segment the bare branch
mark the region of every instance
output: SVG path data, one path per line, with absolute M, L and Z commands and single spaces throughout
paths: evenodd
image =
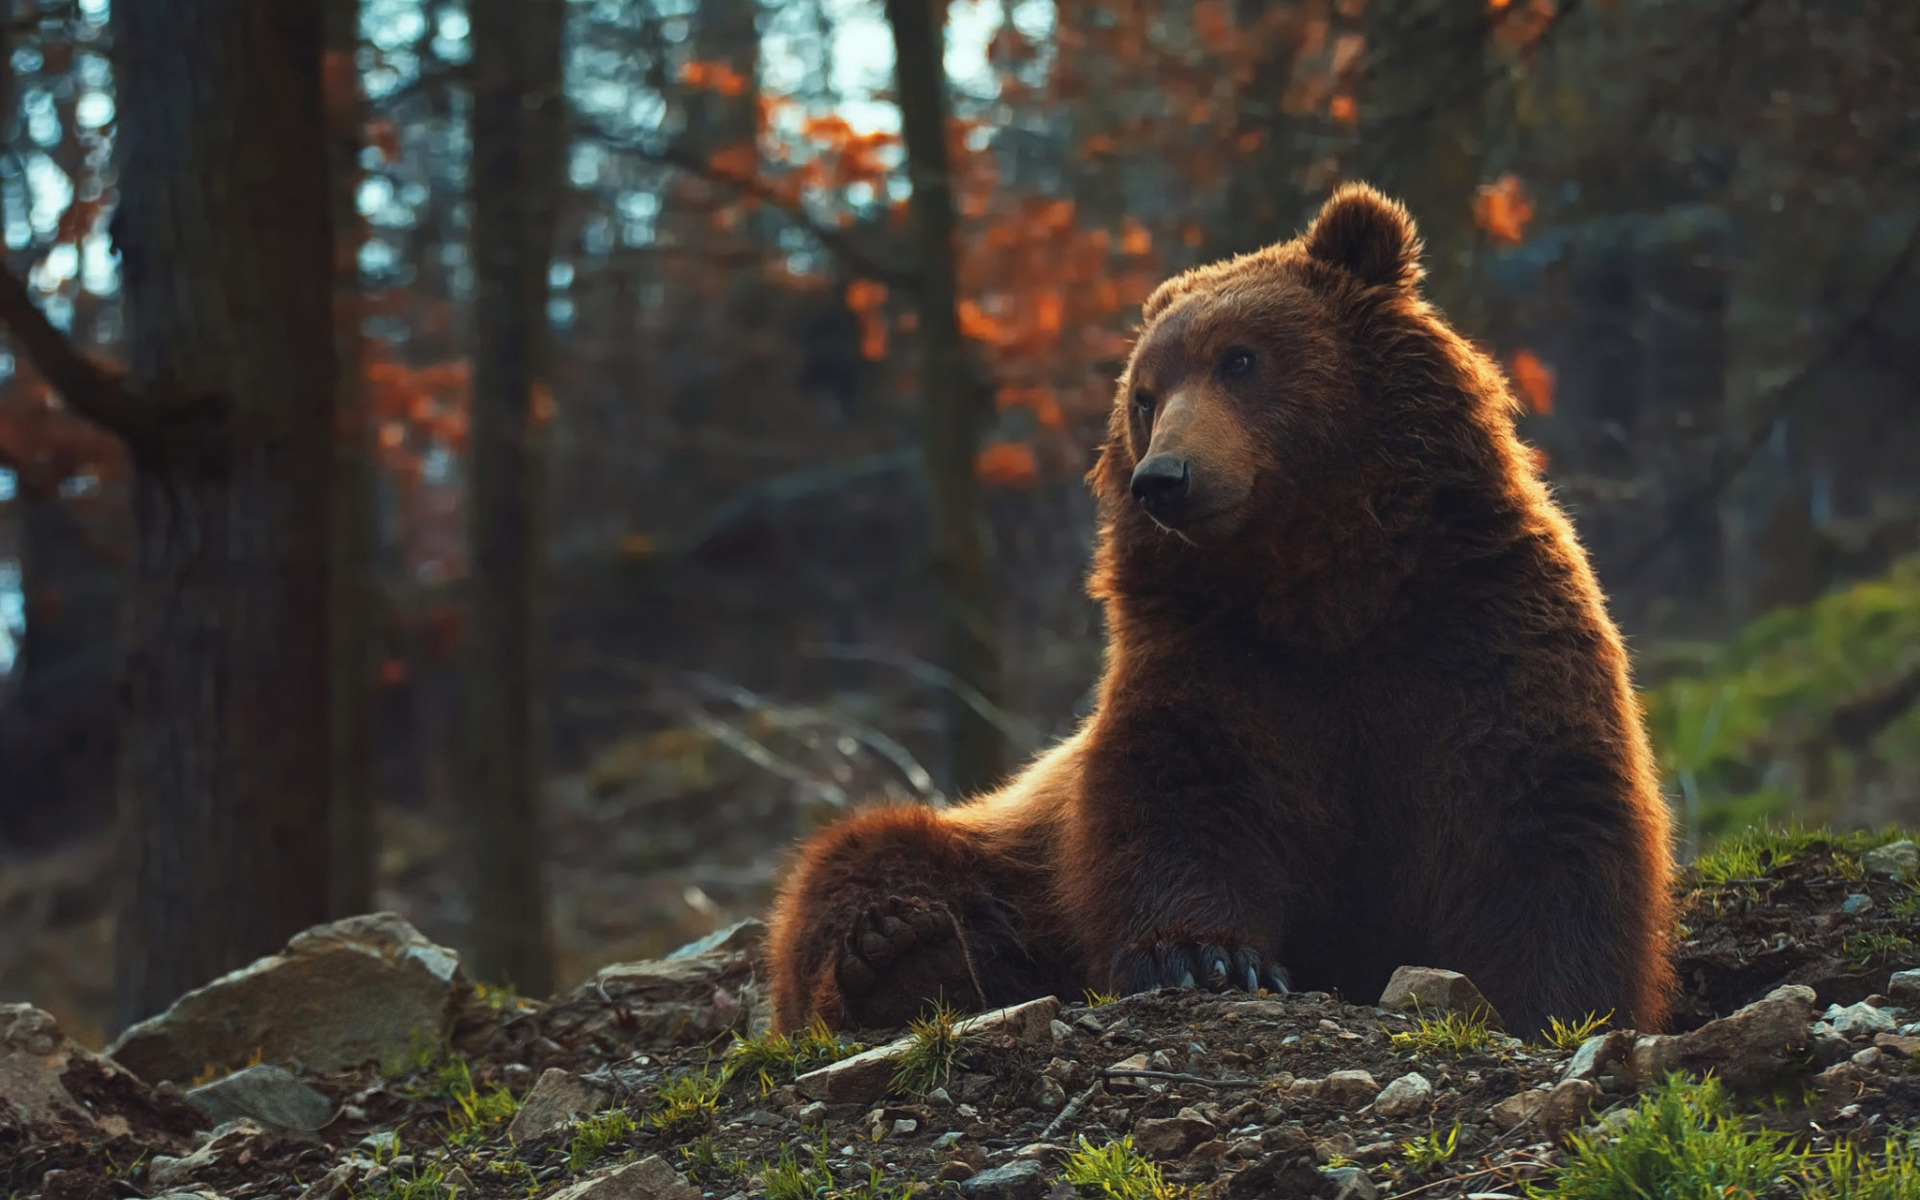
M 143 411 L 143 404 L 128 392 L 119 378 L 84 356 L 70 339 L 53 325 L 35 301 L 24 281 L 10 270 L 0 269 L 0 319 L 25 357 L 44 378 L 70 410 L 130 444 L 144 441 L 152 431 L 152 414 Z
M 769 205 L 856 273 L 894 286 L 910 289 L 917 286 L 918 274 L 874 255 L 845 230 L 823 223 L 767 181 L 719 168 L 683 146 L 651 146 L 637 139 L 612 132 L 591 117 L 575 113 L 579 133 L 646 160 L 680 169 L 694 176 L 727 186 L 747 196 Z

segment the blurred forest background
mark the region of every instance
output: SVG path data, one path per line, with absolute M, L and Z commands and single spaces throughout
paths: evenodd
M 824 818 L 873 799 L 936 804 L 990 782 L 1082 716 L 1101 658 L 1100 616 L 1081 590 L 1091 532 L 1088 469 L 1142 297 L 1169 272 L 1292 235 L 1338 180 L 1363 177 L 1409 202 L 1429 241 L 1429 294 L 1507 366 L 1528 409 L 1521 419 L 1631 635 L 1669 790 L 1690 844 L 1759 818 L 1876 826 L 1920 814 L 1920 9 L 1901 0 L 925 0 L 183 0 L 11 0 L 0 12 L 0 218 L 9 266 L 0 293 L 11 353 L 0 355 L 0 997 L 35 1001 L 92 1042 L 330 914 L 389 907 L 527 992 L 573 984 L 601 963 L 659 952 L 763 908 L 785 847 Z

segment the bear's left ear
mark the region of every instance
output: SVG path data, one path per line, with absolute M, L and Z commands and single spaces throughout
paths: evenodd
M 1347 183 L 1338 188 L 1321 209 L 1305 236 L 1309 256 L 1348 272 L 1369 286 L 1389 285 L 1410 289 L 1421 277 L 1420 257 L 1422 246 L 1415 224 L 1404 206 L 1363 183 Z

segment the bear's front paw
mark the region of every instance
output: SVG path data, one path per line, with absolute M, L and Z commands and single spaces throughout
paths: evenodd
M 1234 989 L 1256 992 L 1263 990 L 1284 994 L 1290 990 L 1286 974 L 1268 955 L 1254 948 L 1225 941 L 1217 943 L 1180 939 L 1164 939 L 1134 944 L 1118 952 L 1111 967 L 1111 979 L 1122 995 L 1167 988 L 1200 986 L 1214 991 Z

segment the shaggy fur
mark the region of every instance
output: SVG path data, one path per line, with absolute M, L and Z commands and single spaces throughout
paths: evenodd
M 1080 730 L 998 791 L 945 812 L 884 808 L 853 817 L 807 842 L 774 910 L 770 951 L 776 1025 L 895 1026 L 935 997 L 973 1008 L 1032 996 L 1186 985 L 1323 989 L 1370 1001 L 1400 963 L 1447 967 L 1470 975 L 1518 1034 L 1595 1011 L 1645 1032 L 1662 1027 L 1672 988 L 1669 830 L 1620 641 L 1583 553 L 1512 431 L 1513 401 L 1499 372 L 1418 296 L 1420 242 L 1404 209 L 1362 185 L 1340 189 L 1302 237 L 1172 278 L 1151 296 L 1092 481 L 1102 518 L 1091 591 L 1105 606 L 1111 644 L 1097 708 Z M 1152 515 L 1128 491 L 1141 460 L 1165 454 L 1188 486 L 1181 510 Z

